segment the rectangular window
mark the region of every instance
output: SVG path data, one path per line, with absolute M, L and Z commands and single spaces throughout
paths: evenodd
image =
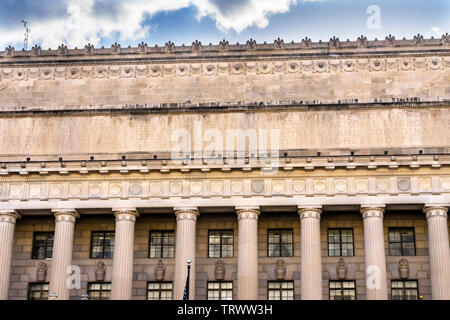
M 149 256 L 151 258 L 174 258 L 174 250 L 175 240 L 174 231 L 150 231 L 150 235 Z
M 48 300 L 49 283 L 31 283 L 29 284 L 28 293 L 28 299 L 31 300 Z
M 415 241 L 414 228 L 389 228 L 389 252 L 390 256 L 415 256 Z
M 208 282 L 207 286 L 207 290 L 208 300 L 232 300 L 233 296 L 233 282 L 229 281 L 230 282 Z
M 115 233 L 110 231 L 98 231 L 92 232 L 91 247 L 91 258 L 96 259 L 112 259 L 113 257 L 114 249 Z
M 268 300 L 294 300 L 294 282 L 292 281 L 269 281 L 268 284 Z
M 330 300 L 356 300 L 356 286 L 355 281 L 329 281 L 329 296 Z
M 392 300 L 418 300 L 418 285 L 417 280 L 392 280 L 391 283 L 391 292 Z
M 208 257 L 219 258 L 233 257 L 233 245 L 234 239 L 233 234 L 233 230 L 209 230 L 208 243 Z
M 54 236 L 54 232 L 34 232 L 33 237 L 32 259 L 41 259 L 52 258 L 53 248 Z
M 105 282 L 95 282 L 93 283 L 88 283 L 88 291 L 89 299 L 92 300 L 109 300 L 111 296 L 111 283 Z
M 354 246 L 353 233 L 353 229 L 349 228 L 341 228 L 337 229 L 328 229 L 328 254 L 330 257 L 339 256 L 354 256 Z
M 172 282 L 148 282 L 147 293 L 147 299 L 150 300 L 172 300 L 172 286 L 173 288 Z
M 268 229 L 268 257 L 289 257 L 293 256 L 293 229 Z

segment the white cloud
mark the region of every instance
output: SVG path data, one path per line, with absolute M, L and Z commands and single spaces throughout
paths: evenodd
M 223 31 L 234 30 L 238 33 L 251 26 L 256 26 L 264 29 L 269 23 L 268 17 L 272 14 L 289 12 L 290 6 L 296 4 L 297 0 L 146 0 L 67 0 L 60 5 L 65 5 L 66 15 L 55 17 L 43 17 L 39 20 L 32 21 L 30 42 L 34 44 L 39 43 L 43 49 L 56 48 L 60 43 L 65 43 L 70 47 L 83 47 L 87 42 L 97 45 L 104 38 L 117 39 L 121 42 L 135 41 L 145 39 L 148 35 L 151 28 L 147 25 L 142 25 L 145 18 L 160 12 L 177 10 L 194 5 L 199 11 L 197 18 L 209 17 L 215 20 L 218 28 Z M 0 26 L 0 49 L 10 44 L 18 44 L 22 42 L 24 30 L 18 27 L 14 30 L 10 27 Z

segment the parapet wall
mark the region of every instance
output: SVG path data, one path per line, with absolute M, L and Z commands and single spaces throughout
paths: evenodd
M 278 38 L 273 44 L 258 44 L 251 39 L 245 44 L 230 45 L 224 40 L 218 45 L 205 46 L 198 42 L 188 46 L 176 46 L 171 42 L 162 47 L 149 47 L 144 43 L 135 48 L 122 48 L 116 43 L 110 48 L 98 48 L 88 45 L 83 49 L 69 49 L 63 45 L 56 50 L 43 50 L 36 46 L 30 51 L 17 51 L 11 47 L 0 53 L 0 107 L 2 111 L 124 108 L 133 104 L 148 108 L 160 107 L 165 104 L 196 103 L 234 103 L 295 101 L 299 103 L 359 103 L 390 102 L 402 99 L 406 101 L 441 101 L 450 100 L 449 82 L 450 78 L 450 35 L 445 35 L 440 39 L 424 39 L 419 34 L 411 40 L 398 40 L 390 36 L 383 40 L 368 41 L 364 36 L 355 41 L 344 41 L 334 38 L 327 42 L 312 42 L 308 38 L 299 43 L 285 43 Z

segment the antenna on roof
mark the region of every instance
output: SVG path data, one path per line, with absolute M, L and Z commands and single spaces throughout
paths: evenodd
M 25 28 L 25 32 L 24 36 L 25 34 L 24 43 L 24 49 L 27 50 L 28 44 L 29 34 L 31 33 L 31 29 L 28 28 L 28 22 L 24 20 L 22 20 L 22 22 Z

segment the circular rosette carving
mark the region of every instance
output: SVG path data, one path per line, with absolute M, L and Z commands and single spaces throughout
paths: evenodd
M 413 70 L 414 68 L 414 63 L 412 59 L 406 58 L 400 61 L 400 68 L 403 70 Z
M 48 80 L 53 79 L 54 75 L 54 69 L 52 68 L 43 68 L 41 71 L 41 78 L 45 80 Z
M 260 63 L 258 70 L 260 74 L 267 74 L 271 73 L 273 69 L 273 65 L 271 63 L 267 63 L 263 62 L 264 63 Z
M 170 183 L 170 192 L 175 195 L 180 194 L 182 190 L 182 183 L 180 182 L 174 182 Z
M 108 74 L 108 69 L 106 67 L 100 66 L 102 67 L 97 67 L 95 71 L 95 77 L 100 79 L 105 78 L 106 78 Z
M 190 188 L 191 194 L 196 195 L 200 194 L 202 191 L 202 183 L 200 182 L 192 182 Z
M 215 75 L 217 73 L 217 69 L 215 64 L 208 64 L 203 66 L 204 71 L 203 69 L 204 74 L 210 76 Z
M 68 71 L 68 78 L 73 79 L 79 79 L 81 76 L 81 70 L 79 68 L 73 67 L 75 68 L 69 68 Z
M 389 180 L 386 178 L 378 178 L 376 182 L 376 186 L 378 190 L 384 192 L 388 190 L 389 186 Z
M 376 71 L 381 71 L 385 69 L 385 64 L 383 60 L 381 59 L 373 59 L 375 60 L 371 60 L 370 67 L 371 65 L 371 70 Z
M 442 67 L 442 59 L 437 57 L 432 57 L 428 62 L 428 64 L 429 68 L 434 70 L 441 69 Z
M 177 76 L 187 76 L 189 74 L 189 70 L 188 66 L 184 65 L 181 65 L 176 68 L 176 72 Z
M 231 66 L 231 73 L 234 75 L 239 75 L 244 73 L 244 64 L 240 63 L 236 63 Z
M 328 62 L 326 61 L 317 61 L 314 66 L 314 71 L 318 73 L 323 73 L 328 71 Z
M 152 195 L 157 195 L 161 194 L 162 190 L 162 184 L 159 182 L 155 182 L 150 184 L 150 191 Z
M 131 78 L 135 76 L 135 68 L 132 66 L 126 66 L 122 68 L 122 77 L 127 78 Z
M 157 77 L 162 75 L 162 68 L 159 66 L 157 65 L 155 65 L 150 67 L 150 75 L 153 77 Z
M 296 62 L 288 62 L 287 65 L 287 72 L 290 73 L 298 73 L 300 70 L 300 65 Z
M 129 187 L 129 193 L 132 195 L 137 196 L 135 195 L 140 195 L 142 191 L 142 187 L 140 183 L 131 183 Z
M 14 79 L 19 81 L 22 80 L 26 80 L 27 78 L 27 70 L 21 69 L 16 69 L 18 70 L 14 70 Z
M 347 72 L 352 72 L 356 71 L 356 63 L 354 61 L 350 60 L 346 60 L 343 64 L 343 70 Z

